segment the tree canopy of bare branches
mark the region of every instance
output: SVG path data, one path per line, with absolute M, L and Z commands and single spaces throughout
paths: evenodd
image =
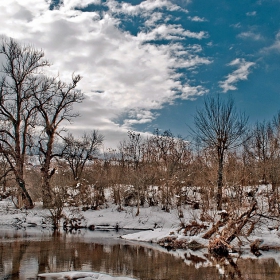
M 94 130 L 91 134 L 85 133 L 81 139 L 77 139 L 71 134 L 64 138 L 64 142 L 63 157 L 69 165 L 73 176 L 74 180 L 78 181 L 81 177 L 86 163 L 94 158 L 94 156 L 97 156 L 97 152 L 105 137 Z
M 50 169 L 51 160 L 55 155 L 53 152 L 54 138 L 58 133 L 58 129 L 63 121 L 70 121 L 78 115 L 72 112 L 72 104 L 83 101 L 83 95 L 80 91 L 75 89 L 81 78 L 79 75 L 73 75 L 71 84 L 66 84 L 57 78 L 47 77 L 44 73 L 44 68 L 50 65 L 48 61 L 44 59 L 44 52 L 27 45 L 21 45 L 12 39 L 2 38 L 0 45 L 0 53 L 4 61 L 1 66 L 0 95 L 0 152 L 9 164 L 11 170 L 19 187 L 18 206 L 24 205 L 29 208 L 33 207 L 33 201 L 27 189 L 24 174 L 24 168 L 28 151 L 37 146 L 43 158 L 42 165 L 42 178 L 43 199 L 49 198 L 49 181 L 54 171 Z M 40 133 L 40 137 L 34 137 Z
M 8 39 L 2 38 L 0 45 L 0 53 L 4 58 L 4 62 L 1 67 L 0 94 L 0 151 L 4 156 L 9 164 L 20 190 L 23 201 L 26 207 L 30 208 L 33 207 L 33 202 L 26 188 L 24 177 L 24 166 L 27 149 L 32 143 L 32 130 L 35 128 L 37 111 L 32 99 L 34 91 L 41 80 L 40 74 L 43 68 L 49 65 L 48 61 L 44 59 L 44 54 L 42 50 L 37 50 L 30 46 L 22 46 L 12 39 Z
M 196 138 L 201 144 L 214 150 L 216 154 L 218 163 L 217 186 L 217 206 L 218 210 L 222 210 L 222 196 L 223 174 L 223 170 L 225 155 L 226 151 L 233 148 L 236 148 L 244 142 L 244 137 L 246 130 L 248 118 L 243 114 L 237 113 L 233 99 L 230 98 L 223 102 L 218 95 L 217 97 L 209 97 L 204 99 L 204 106 L 202 109 L 198 109 L 194 118 L 194 128 L 193 133 Z
M 39 138 L 39 149 L 42 160 L 41 164 L 43 201 L 44 206 L 48 207 L 51 201 L 50 180 L 54 173 L 55 169 L 50 169 L 51 160 L 59 154 L 53 152 L 53 148 L 55 139 L 59 134 L 59 128 L 63 121 L 71 122 L 73 118 L 78 116 L 78 114 L 73 112 L 72 108 L 74 103 L 80 103 L 83 99 L 83 95 L 80 91 L 75 89 L 81 78 L 79 75 L 72 75 L 72 82 L 68 84 L 54 78 L 44 78 L 41 83 L 40 88 L 42 90 L 35 90 L 33 94 L 37 110 L 39 114 L 38 123 L 42 128 L 42 131 Z

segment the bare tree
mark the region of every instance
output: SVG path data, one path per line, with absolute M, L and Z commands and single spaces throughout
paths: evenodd
M 181 136 L 175 137 L 170 130 L 167 130 L 162 133 L 160 133 L 158 129 L 156 129 L 153 136 L 149 139 L 153 146 L 153 152 L 157 155 L 158 171 L 161 177 L 162 189 L 161 188 L 162 197 L 162 201 L 163 209 L 169 211 L 172 204 L 172 200 L 174 197 L 174 192 L 181 202 L 181 175 L 183 166 L 186 162 L 184 161 L 189 157 L 188 144 Z
M 272 153 L 271 145 L 273 141 L 273 129 L 270 122 L 257 122 L 252 132 L 252 136 L 248 142 L 245 147 L 249 156 L 253 157 L 258 169 L 257 174 L 260 176 L 257 181 L 261 181 L 264 185 L 268 183 L 269 176 L 268 171 L 269 162 L 272 156 L 271 151 Z
M 34 92 L 33 94 L 36 106 L 40 116 L 40 124 L 43 129 L 39 141 L 39 149 L 42 159 L 41 165 L 42 181 L 42 185 L 43 203 L 44 207 L 49 207 L 52 199 L 51 194 L 50 181 L 55 171 L 55 168 L 51 168 L 51 162 L 54 157 L 63 155 L 54 152 L 54 145 L 55 137 L 60 133 L 59 129 L 62 122 L 66 121 L 70 122 L 73 118 L 78 116 L 78 114 L 73 112 L 72 107 L 74 103 L 80 103 L 83 99 L 83 95 L 80 91 L 75 89 L 81 78 L 79 75 L 72 75 L 72 82 L 68 84 L 54 78 L 45 78 Z
M 248 119 L 244 114 L 237 113 L 233 99 L 230 98 L 226 101 L 222 101 L 218 95 L 217 97 L 209 97 L 204 99 L 204 106 L 202 109 L 198 109 L 194 118 L 194 124 L 195 128 L 192 131 L 197 140 L 207 147 L 211 148 L 215 151 L 218 163 L 217 186 L 217 206 L 218 210 L 222 210 L 222 198 L 223 172 L 224 162 L 226 151 L 230 149 L 236 148 L 244 142 L 244 136 L 246 132 L 246 128 Z
M 13 171 L 10 166 L 3 154 L 0 154 L 0 199 L 4 198 L 12 194 L 12 191 L 10 187 L 9 186 L 11 181 L 13 181 Z
M 140 134 L 133 131 L 128 131 L 128 136 L 129 140 L 121 142 L 119 148 L 121 159 L 121 163 L 122 161 L 123 165 L 127 164 L 130 168 L 131 167 L 135 170 L 137 170 L 139 166 L 141 160 L 142 152 L 141 148 L 142 146 L 142 139 Z
M 27 189 L 24 176 L 24 165 L 28 148 L 32 143 L 32 130 L 36 123 L 36 109 L 32 100 L 34 90 L 41 81 L 41 72 L 44 67 L 49 65 L 48 61 L 44 59 L 44 53 L 40 50 L 36 50 L 30 46 L 21 46 L 15 40 L 2 38 L 0 45 L 0 53 L 5 60 L 1 67 L 0 94 L 0 151 L 9 163 L 10 167 L 13 172 L 20 191 L 18 198 L 18 208 L 24 204 L 27 208 L 33 208 L 33 202 Z
M 269 196 L 269 209 L 274 210 L 277 203 L 278 195 L 278 188 L 280 181 L 279 173 L 280 153 L 280 144 L 279 140 L 280 132 L 280 114 L 278 113 L 271 122 L 257 122 L 253 130 L 251 139 L 248 142 L 246 146 L 246 152 L 248 156 L 252 161 L 254 169 L 255 176 L 257 179 L 255 184 L 261 183 L 266 185 L 271 184 L 272 191 L 272 195 Z
M 85 165 L 88 161 L 93 159 L 97 154 L 97 152 L 103 142 L 104 136 L 98 133 L 99 132 L 95 130 L 90 134 L 85 133 L 81 139 L 75 139 L 73 135 L 71 134 L 64 138 L 64 146 L 63 157 L 67 162 L 72 172 L 73 177 L 77 182 L 81 178 Z
M 142 139 L 140 134 L 133 131 L 128 131 L 128 135 L 129 141 L 123 141 L 120 145 L 119 150 L 121 159 L 122 167 L 124 168 L 126 167 L 129 174 L 129 178 L 130 182 L 134 189 L 133 197 L 136 194 L 137 205 L 137 209 L 136 216 L 138 216 L 140 212 L 140 203 L 141 193 L 143 190 L 143 181 L 140 180 L 140 176 L 141 168 L 140 164 L 142 155 L 142 145 L 143 147 Z

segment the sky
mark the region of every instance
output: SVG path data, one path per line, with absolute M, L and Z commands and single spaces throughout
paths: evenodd
M 118 146 L 119 142 L 126 138 L 128 130 L 138 131 L 148 135 L 158 128 L 160 131 L 169 130 L 175 135 L 180 135 L 187 138 L 196 110 L 202 107 L 205 96 L 220 94 L 224 98 L 231 96 L 235 101 L 237 109 L 246 113 L 252 126 L 256 121 L 270 120 L 280 109 L 280 0 L 219 0 L 145 0 L 120 1 L 116 0 L 0 0 L 0 17 L 1 35 L 11 37 L 23 44 L 30 44 L 36 48 L 44 50 L 46 58 L 53 64 L 47 72 L 69 82 L 73 72 L 83 77 L 78 87 L 85 95 L 85 101 L 73 108 L 81 114 L 70 124 L 64 123 L 65 127 L 75 135 L 80 135 L 85 131 L 97 130 L 106 137 L 104 143 L 106 148 Z

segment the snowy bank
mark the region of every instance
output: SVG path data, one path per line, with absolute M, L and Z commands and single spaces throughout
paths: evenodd
M 49 273 L 38 274 L 39 279 L 46 279 L 46 280 L 51 279 L 64 280 L 62 279 L 72 280 L 70 279 L 81 280 L 79 279 L 84 280 L 133 280 L 133 278 L 123 277 L 114 277 L 109 275 L 91 272 L 85 272 L 71 271 L 69 272 Z
M 133 241 L 139 241 L 159 244 L 164 247 L 170 249 L 190 249 L 194 251 L 200 248 L 207 248 L 211 239 L 220 237 L 226 229 L 226 224 L 220 224 L 217 228 L 216 232 L 209 238 L 204 237 L 206 233 L 217 224 L 227 212 L 220 213 L 213 211 L 203 212 L 202 209 L 193 209 L 190 205 L 185 205 L 180 208 L 180 214 L 177 208 L 172 209 L 168 212 L 162 210 L 159 206 L 141 207 L 139 215 L 136 215 L 136 208 L 128 206 L 124 207 L 120 211 L 119 206 L 109 202 L 98 210 L 92 210 L 82 211 L 82 208 L 74 207 L 65 207 L 63 210 L 63 217 L 60 222 L 61 229 L 66 225 L 65 231 L 70 229 L 67 227 L 69 223 L 65 224 L 65 221 L 75 221 L 75 226 L 69 230 L 78 230 L 80 228 L 87 228 L 93 230 L 118 230 L 122 229 L 135 230 L 139 232 L 122 235 L 122 239 Z M 230 247 L 236 250 L 250 249 L 250 245 L 255 241 L 259 239 L 260 249 L 280 249 L 280 234 L 279 230 L 280 222 L 278 218 L 265 218 L 254 213 L 250 224 L 244 226 L 237 238 L 230 242 Z M 35 227 L 52 229 L 52 223 L 51 216 L 49 210 L 43 208 L 41 203 L 37 203 L 33 209 L 25 210 L 17 210 L 10 199 L 0 200 L 0 225 L 8 225 L 18 228 Z M 240 209 L 237 217 L 243 217 L 244 210 Z M 253 224 L 253 230 L 250 229 Z

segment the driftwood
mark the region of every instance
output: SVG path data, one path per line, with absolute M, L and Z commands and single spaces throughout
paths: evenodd
M 202 238 L 207 239 L 209 239 L 213 234 L 217 232 L 220 227 L 225 225 L 226 222 L 221 220 L 218 220 L 220 221 L 216 221 L 218 222 L 214 224 L 212 228 L 205 233 L 202 237 Z
M 221 215 L 221 219 L 216 222 L 211 229 L 206 232 L 202 237 L 202 238 L 207 239 L 209 239 L 213 234 L 217 232 L 219 228 L 225 225 L 228 220 L 228 215 L 229 217 L 228 213 L 221 212 L 223 213 L 219 214 Z
M 188 236 L 193 236 L 198 235 L 201 231 L 206 229 L 207 227 L 206 225 L 197 223 L 196 221 L 192 221 L 190 224 L 186 225 L 185 226 L 184 230 L 184 234 Z
M 239 235 L 244 226 L 248 223 L 250 218 L 251 218 L 253 213 L 256 211 L 257 207 L 257 202 L 255 201 L 250 207 L 247 211 L 242 214 L 236 219 L 229 221 L 227 225 L 225 227 L 220 235 L 220 237 L 218 237 L 210 241 L 209 244 L 208 248 L 210 253 L 221 256 L 227 256 L 229 252 L 230 247 L 231 248 L 229 244 Z M 221 220 L 220 223 L 218 222 L 214 225 L 212 229 L 205 234 L 204 237 L 210 235 L 210 236 L 214 234 L 215 232 L 217 233 L 219 228 L 223 223 Z
M 257 202 L 255 201 L 251 206 L 249 210 L 243 213 L 237 220 L 231 221 L 227 227 L 229 233 L 225 239 L 225 240 L 228 244 L 236 238 L 240 233 L 242 229 L 247 223 L 250 218 L 251 218 L 251 214 L 257 209 Z M 234 228 L 233 232 L 231 232 L 231 228 Z

